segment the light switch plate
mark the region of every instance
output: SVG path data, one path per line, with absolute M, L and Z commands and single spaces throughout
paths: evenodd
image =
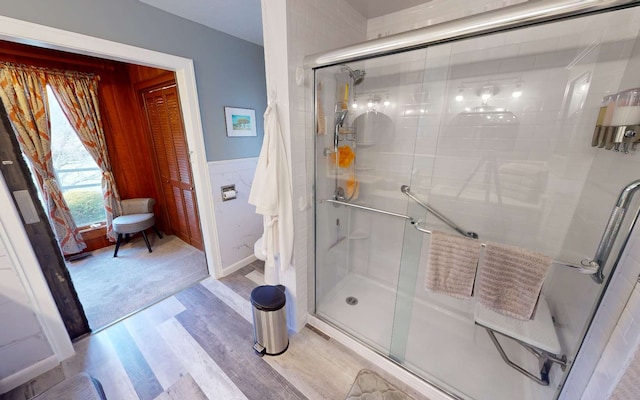
M 30 194 L 28 190 L 19 190 L 17 191 L 13 191 L 13 195 L 21 215 L 25 224 L 32 224 L 40 222 L 37 211 L 33 202 Z

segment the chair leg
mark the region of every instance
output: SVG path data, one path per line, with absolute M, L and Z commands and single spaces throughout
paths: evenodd
M 154 225 L 153 228 L 155 232 L 159 238 L 160 239 L 162 239 L 163 238 L 158 228 Z
M 141 231 L 143 237 L 149 252 L 151 253 L 152 251 L 148 238 L 145 231 Z
M 117 257 L 117 254 L 122 241 L 122 234 L 118 233 L 116 245 L 113 257 Z
M 129 243 L 130 241 L 130 234 L 126 233 L 128 234 L 125 234 L 125 243 Z

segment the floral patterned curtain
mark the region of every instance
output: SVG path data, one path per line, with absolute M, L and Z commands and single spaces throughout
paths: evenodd
M 116 235 L 111 227 L 114 214 L 120 215 L 120 197 L 116 185 L 108 155 L 98 103 L 98 77 L 71 73 L 57 74 L 47 74 L 46 78 L 70 123 L 74 128 L 84 146 L 91 155 L 102 172 L 102 184 L 103 200 L 106 214 L 107 230 L 107 236 L 111 241 L 115 241 Z
M 77 253 L 83 250 L 86 246 L 79 232 L 63 196 L 56 178 L 52 162 L 49 114 L 46 93 L 46 78 L 44 72 L 36 68 L 21 67 L 8 64 L 0 64 L 0 97 L 6 109 L 23 153 L 30 161 L 42 194 L 49 218 L 64 255 Z

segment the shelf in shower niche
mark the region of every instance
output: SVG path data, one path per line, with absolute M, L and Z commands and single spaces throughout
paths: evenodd
M 378 142 L 362 141 L 356 141 L 356 146 L 361 147 L 371 147 L 376 145 L 377 143 Z
M 349 240 L 364 240 L 369 238 L 369 232 L 363 231 L 359 231 L 357 230 L 355 231 L 348 236 Z
M 369 166 L 360 166 L 356 165 L 355 169 L 359 172 L 365 172 L 374 170 L 374 168 Z

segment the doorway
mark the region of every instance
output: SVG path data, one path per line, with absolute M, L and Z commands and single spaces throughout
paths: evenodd
M 204 198 L 211 196 L 207 192 L 200 187 L 208 185 L 202 185 L 203 179 L 202 168 L 198 168 L 198 171 L 193 172 L 192 185 L 192 190 L 199 186 Z M 69 307 L 79 313 L 78 319 L 81 320 L 82 312 L 82 308 L 77 304 L 64 300 L 60 301 L 57 301 L 58 307 L 63 315 L 64 315 L 62 308 Z M 187 118 L 188 122 L 188 128 L 184 130 L 186 139 L 186 142 L 194 142 L 193 131 L 194 123 L 192 118 Z M 206 246 L 201 239 L 201 248 L 205 248 L 209 247 L 205 253 L 201 253 L 203 258 L 207 255 L 211 265 L 215 268 L 217 263 L 212 263 L 210 262 L 216 258 L 212 256 L 211 245 Z M 203 222 L 203 234 L 200 236 L 211 236 L 210 234 L 212 225 L 211 222 L 211 218 L 207 218 L 208 222 Z M 50 287 L 51 287 L 55 297 L 56 296 L 55 291 L 53 288 L 56 284 L 55 274 L 51 274 L 51 277 L 47 276 L 47 273 L 44 273 Z M 72 338 L 77 337 L 88 332 L 88 328 L 83 332 L 81 328 L 73 331 L 73 332 L 68 328 L 67 330 Z M 199 150 L 195 150 L 192 152 L 194 160 L 202 157 L 203 150 L 204 146 L 199 146 Z M 71 286 L 66 289 L 67 296 L 64 298 L 74 297 L 76 293 Z M 41 262 L 41 269 L 49 268 L 50 267 Z M 194 104 L 187 104 L 189 110 Z M 209 212 L 205 210 L 204 215 L 208 216 Z M 184 80 L 184 72 L 180 77 Z M 177 101 L 178 105 L 181 101 L 178 97 Z M 194 198 L 194 205 L 198 201 Z M 186 92 L 190 92 L 189 88 L 187 88 Z M 196 142 L 199 140 L 196 137 Z M 195 163 L 193 164 L 197 165 L 199 164 Z M 199 139 L 201 142 L 202 138 Z M 191 148 L 190 144 L 189 148 Z

